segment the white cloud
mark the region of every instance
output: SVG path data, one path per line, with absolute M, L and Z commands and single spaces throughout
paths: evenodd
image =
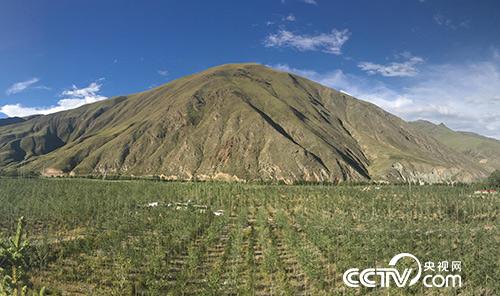
M 492 53 L 493 57 L 495 60 L 499 60 L 500 62 L 500 50 L 496 48 L 492 48 Z
M 438 25 L 446 27 L 453 30 L 456 30 L 460 28 L 469 28 L 470 26 L 470 21 L 468 20 L 461 21 L 461 22 L 457 24 L 450 19 L 441 14 L 435 14 L 433 17 L 434 20 Z
M 392 87 L 375 79 L 348 74 L 338 70 L 321 73 L 311 70 L 297 69 L 284 65 L 278 65 L 272 66 L 279 70 L 295 73 L 363 100 L 371 102 L 386 110 L 407 120 L 425 119 L 437 123 L 443 122 L 452 129 L 470 131 L 500 139 L 500 62 L 493 60 L 486 61 L 452 64 L 428 65 L 422 70 L 420 75 L 408 81 L 406 86 L 400 88 Z
M 335 89 L 340 90 L 344 93 L 376 104 L 383 108 L 388 109 L 410 103 L 408 98 L 403 96 L 381 83 L 358 76 L 344 73 L 342 70 L 337 69 L 332 71 L 321 73 L 311 70 L 298 69 L 290 67 L 287 65 L 279 64 L 279 65 L 270 66 L 281 71 L 290 72 L 305 77 L 324 85 Z
M 99 94 L 102 84 L 98 84 L 102 79 L 92 83 L 88 87 L 82 88 L 77 88 L 74 84 L 70 90 L 66 90 L 61 93 L 62 99 L 58 101 L 56 105 L 45 107 L 27 107 L 20 104 L 12 104 L 0 106 L 0 113 L 3 113 L 10 117 L 16 116 L 21 117 L 37 114 L 48 114 L 57 112 L 76 108 L 86 104 L 92 103 L 106 99 L 108 98 Z
M 286 30 L 281 30 L 274 34 L 270 34 L 264 41 L 264 45 L 267 47 L 289 47 L 294 48 L 300 51 L 321 51 L 332 54 L 339 55 L 341 54 L 341 49 L 345 42 L 347 42 L 350 37 L 351 33 L 346 29 L 340 31 L 335 29 L 334 29 L 329 33 L 323 33 L 316 35 L 299 35 Z
M 283 16 L 280 17 L 273 20 L 269 20 L 265 22 L 265 25 L 268 26 L 279 25 L 288 22 L 294 22 L 297 20 L 294 14 L 290 13 L 290 14 Z
M 52 90 L 52 88 L 44 85 L 39 85 L 32 87 L 35 89 L 48 90 Z
M 169 71 L 167 70 L 158 70 L 157 73 L 162 76 L 167 76 L 169 75 Z
M 400 62 L 392 62 L 388 64 L 378 64 L 370 62 L 362 62 L 358 64 L 358 67 L 369 74 L 373 75 L 375 74 L 379 74 L 386 77 L 409 77 L 417 75 L 418 71 L 416 66 L 424 61 L 421 57 L 413 56 L 409 52 L 405 52 L 399 55 L 407 60 Z
M 24 81 L 15 83 L 9 87 L 6 91 L 6 94 L 9 95 L 19 93 L 23 91 L 32 85 L 38 82 L 39 80 L 39 78 L 35 78 L 37 77 Z
M 296 21 L 296 17 L 292 14 L 290 14 L 284 18 L 284 20 L 292 22 Z
M 451 19 L 449 19 L 440 14 L 435 14 L 433 17 L 434 21 L 439 25 L 451 27 L 452 23 Z
M 315 0 L 303 0 L 301 1 L 307 4 L 316 5 L 317 5 L 317 1 Z

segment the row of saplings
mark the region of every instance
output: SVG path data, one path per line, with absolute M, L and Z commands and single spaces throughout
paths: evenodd
M 16 232 L 14 236 L 6 239 L 0 238 L 0 296 L 9 296 L 46 295 L 45 286 L 38 291 L 33 290 L 27 276 L 28 269 L 27 260 L 29 247 L 29 243 L 24 234 L 25 221 L 22 216 L 18 221 Z

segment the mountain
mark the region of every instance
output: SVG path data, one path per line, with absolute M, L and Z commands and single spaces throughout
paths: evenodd
M 41 172 L 46 175 L 124 174 L 129 175 L 159 175 L 165 179 L 254 181 L 259 180 L 292 182 L 301 181 L 360 181 L 373 180 L 443 182 L 452 180 L 471 181 L 486 177 L 487 171 L 467 155 L 460 153 L 421 131 L 415 126 L 375 106 L 293 74 L 282 72 L 257 64 L 230 64 L 212 68 L 200 73 L 178 79 L 157 88 L 131 95 L 118 97 L 83 106 L 72 110 L 32 118 L 25 121 L 0 127 L 0 166 L 4 171 L 15 170 Z
M 0 118 L 0 127 L 3 126 L 15 123 L 17 123 L 25 121 L 26 120 L 20 117 L 10 117 L 8 118 Z
M 491 172 L 496 169 L 500 169 L 500 141 L 495 139 L 482 136 L 474 133 L 468 132 L 455 131 L 442 124 L 437 125 L 425 120 L 420 120 L 410 123 L 425 133 L 432 136 L 443 144 L 456 151 L 463 154 L 472 159 L 483 168 Z

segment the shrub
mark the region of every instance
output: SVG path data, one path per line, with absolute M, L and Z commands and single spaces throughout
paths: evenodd
M 24 217 L 21 217 L 18 221 L 17 228 L 15 236 L 9 239 L 0 241 L 0 267 L 0 292 L 0 296 L 15 295 L 27 295 L 28 286 L 27 288 L 28 281 L 26 271 L 27 273 L 27 266 L 26 261 L 29 242 L 24 237 L 24 225 L 25 227 Z M 41 288 L 39 295 L 45 295 L 45 288 Z
M 488 180 L 488 184 L 492 186 L 500 187 L 500 170 L 496 170 L 489 176 Z

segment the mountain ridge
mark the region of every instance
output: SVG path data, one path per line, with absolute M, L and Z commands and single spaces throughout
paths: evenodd
M 442 123 L 437 125 L 425 120 L 419 120 L 410 123 L 437 139 L 442 143 L 450 148 L 471 158 L 486 170 L 491 171 L 496 169 L 500 169 L 500 140 L 470 132 L 452 130 Z
M 119 174 L 132 175 L 158 175 L 165 179 L 180 180 L 281 181 L 288 183 L 303 181 L 328 182 L 376 180 L 425 182 L 472 181 L 485 177 L 488 171 L 463 154 L 420 132 L 417 127 L 375 106 L 291 73 L 279 71 L 254 63 L 222 65 L 175 80 L 150 90 L 126 96 L 116 97 L 70 110 L 33 118 L 22 122 L 0 127 L 0 167 L 4 170 L 26 170 L 51 175 Z

